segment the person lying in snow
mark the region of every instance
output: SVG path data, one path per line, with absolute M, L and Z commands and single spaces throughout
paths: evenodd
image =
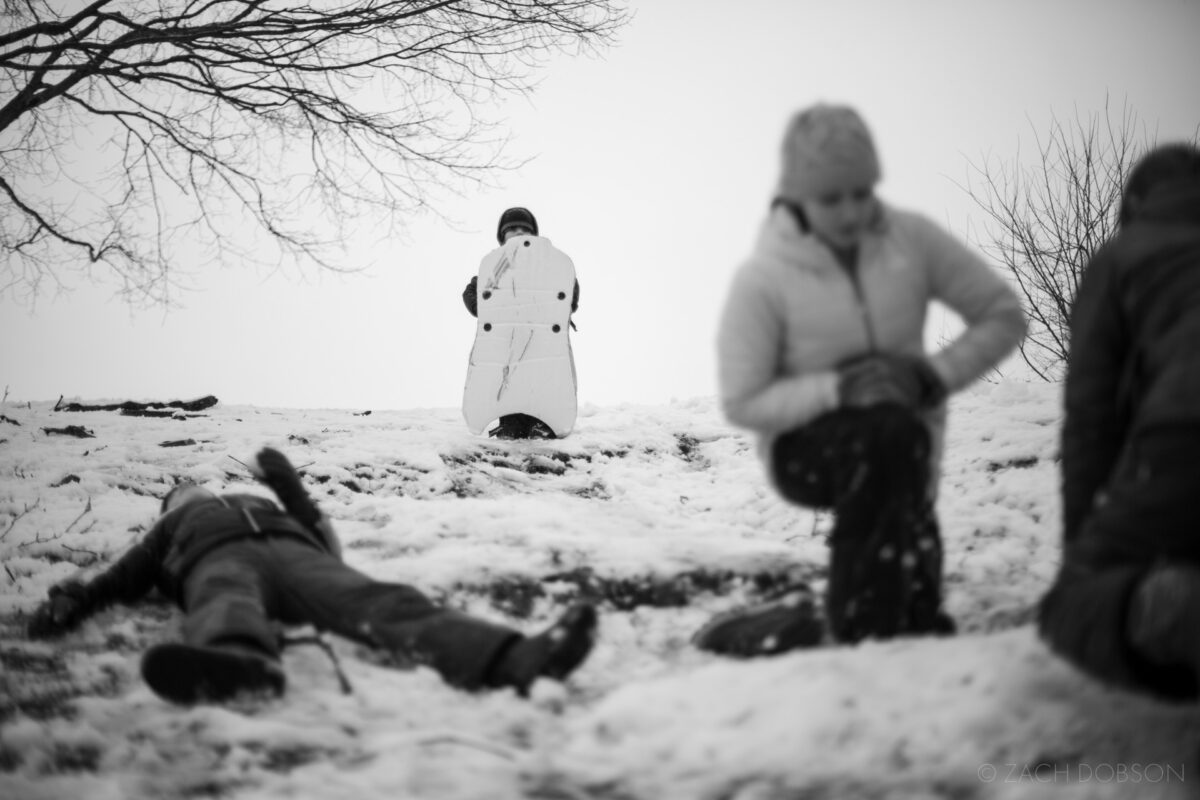
M 1123 189 L 1117 232 L 1089 261 L 1072 308 L 1062 436 L 1063 559 L 1055 582 L 1040 604 L 1039 631 L 1052 650 L 1101 681 L 1169 699 L 1194 700 L 1200 697 L 1200 537 L 1194 510 L 1200 486 L 1200 206 L 1200 149 L 1190 143 L 1159 146 L 1137 161 Z
M 874 194 L 881 172 L 870 132 L 853 108 L 819 104 L 793 115 L 784 136 L 782 173 L 772 207 L 753 252 L 734 277 L 721 318 L 717 343 L 721 405 L 730 422 L 756 432 L 774 487 L 790 502 L 835 513 L 825 613 L 832 637 L 840 643 L 909 634 L 952 633 L 955 624 L 942 610 L 942 545 L 933 503 L 938 482 L 948 396 L 992 369 L 1019 344 L 1027 324 L 1017 296 L 984 260 L 926 217 L 885 204 Z M 700 648 L 743 655 L 770 653 L 819 641 L 820 626 L 811 625 L 815 605 L 802 595 L 788 592 L 783 598 L 724 618 L 704 628 L 694 640 Z M 963 333 L 934 354 L 925 352 L 924 329 L 928 308 L 937 299 L 965 320 Z
M 584 603 L 568 609 L 554 625 L 537 636 L 526 637 L 509 628 L 438 606 L 412 586 L 377 581 L 345 564 L 332 526 L 310 497 L 284 454 L 266 447 L 257 454 L 256 474 L 275 492 L 284 509 L 267 498 L 246 494 L 216 495 L 195 484 L 180 483 L 162 500 L 161 516 L 150 531 L 109 568 L 89 582 L 70 581 L 54 586 L 28 622 L 27 633 L 35 639 L 59 635 L 79 625 L 88 616 L 116 602 L 133 603 L 156 586 L 184 611 L 183 642 L 152 646 L 142 658 L 141 674 L 156 694 L 174 703 L 220 702 L 243 692 L 283 693 L 286 679 L 281 668 L 278 625 L 310 625 L 392 653 L 398 660 L 428 665 L 454 686 L 469 689 L 514 687 L 523 696 L 538 676 L 562 681 L 583 662 L 594 644 L 596 609 Z
M 502 415 L 497 425 L 488 432 L 489 436 L 502 439 L 550 439 L 557 438 L 549 426 L 535 416 L 522 413 Z M 521 207 L 512 207 L 502 212 L 497 229 L 497 241 L 503 246 L 510 237 L 524 235 L 539 236 L 538 221 L 528 209 Z M 465 307 L 473 317 L 478 317 L 478 275 L 472 277 L 462 292 L 462 299 Z M 579 303 L 579 282 L 575 280 L 571 301 L 571 314 L 576 313 Z M 569 321 L 571 329 L 575 330 L 575 322 Z

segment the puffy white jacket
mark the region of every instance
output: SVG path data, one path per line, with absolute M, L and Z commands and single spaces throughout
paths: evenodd
M 928 359 L 951 392 L 961 389 L 994 367 L 1016 347 L 1025 333 L 1026 320 L 1017 295 L 982 258 L 926 217 L 881 204 L 877 220 L 860 244 L 857 268 L 853 273 L 841 267 L 830 250 L 818 238 L 801 230 L 788 208 L 775 207 L 763 225 L 752 254 L 736 271 L 723 312 L 718 333 L 719 386 L 723 409 L 730 422 L 757 432 L 765 454 L 776 436 L 803 425 L 838 406 L 836 365 L 848 359 L 879 351 L 925 356 L 924 327 L 931 300 L 940 300 L 967 323 L 964 332 Z M 933 437 L 934 475 L 938 472 L 945 421 L 944 405 L 925 414 Z

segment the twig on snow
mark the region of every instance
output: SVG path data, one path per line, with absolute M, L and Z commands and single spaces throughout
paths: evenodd
M 253 475 L 255 474 L 255 470 L 242 461 L 231 455 L 226 456 L 240 465 Z M 306 463 L 295 467 L 297 472 L 315 464 L 317 462 L 308 462 Z
M 18 521 L 40 505 L 40 497 L 34 501 L 33 505 L 26 505 L 23 511 L 16 515 L 10 522 L 8 526 L 2 534 L 0 534 L 0 541 L 3 541 L 12 530 L 17 522 Z
M 517 761 L 517 753 L 513 750 L 485 740 L 453 732 L 434 732 L 415 737 L 414 742 L 419 745 L 455 744 L 485 752 L 510 761 Z
M 85 508 L 67 527 L 64 531 L 64 534 L 70 531 L 72 527 L 76 524 L 86 515 L 92 511 L 92 505 L 90 495 L 89 496 Z
M 99 560 L 100 556 L 99 553 L 86 548 L 76 548 L 65 544 L 61 546 L 65 549 L 73 553 L 81 553 L 89 555 Z
M 62 533 L 57 533 L 46 538 L 42 538 L 41 533 L 37 531 L 34 540 L 20 543 L 17 547 L 22 548 L 38 544 L 47 543 L 61 539 L 66 534 Z

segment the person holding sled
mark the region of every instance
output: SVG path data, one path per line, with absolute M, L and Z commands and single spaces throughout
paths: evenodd
M 497 425 L 488 432 L 489 436 L 504 439 L 552 439 L 557 437 L 546 423 L 534 416 L 526 413 L 510 413 L 500 417 Z M 503 212 L 497 225 L 497 241 L 502 247 L 513 237 L 524 236 L 539 236 L 538 222 L 529 210 L 523 207 L 512 207 Z M 462 294 L 462 299 L 466 308 L 473 317 L 478 317 L 478 275 L 471 277 Z M 570 311 L 573 315 L 578 310 L 579 298 L 579 282 L 575 279 L 570 304 Z M 575 326 L 572 320 L 569 324 L 573 331 Z
M 838 643 L 906 635 L 951 633 L 955 626 L 942 607 L 942 544 L 934 508 L 949 395 L 969 385 L 1013 351 L 1024 334 L 1026 321 L 1017 296 L 983 259 L 925 216 L 891 206 L 875 195 L 882 172 L 870 132 L 858 112 L 846 106 L 818 104 L 794 114 L 787 126 L 782 146 L 782 170 L 771 207 L 752 252 L 733 277 L 721 318 L 717 341 L 720 399 L 725 415 L 734 424 L 756 432 L 772 486 L 789 501 L 805 507 L 832 510 L 831 557 L 823 611 L 830 635 Z M 793 592 L 779 600 L 723 616 L 698 633 L 695 644 L 704 649 L 741 655 L 772 653 L 820 641 L 822 625 L 814 625 L 815 605 Z M 963 318 L 966 329 L 937 352 L 927 353 L 924 342 L 925 315 L 936 299 Z
M 275 493 L 283 507 L 264 497 L 248 494 L 215 494 L 193 483 L 180 483 L 165 496 L 155 526 L 110 567 L 90 581 L 71 580 L 53 587 L 28 621 L 27 632 L 32 639 L 58 636 L 74 628 L 90 615 L 117 602 L 133 603 L 155 586 L 184 610 L 183 642 L 159 644 L 144 653 L 141 674 L 154 692 L 173 703 L 221 702 L 243 693 L 283 694 L 286 681 L 280 662 L 279 625 L 311 625 L 387 651 L 402 662 L 429 665 L 451 684 L 468 690 L 510 687 L 524 695 L 539 676 L 561 681 L 580 665 L 591 649 L 596 623 L 595 608 L 582 604 L 571 608 L 545 632 L 528 638 L 509 628 L 438 606 L 412 586 L 377 581 L 345 564 L 332 526 L 310 497 L 285 455 L 266 447 L 257 454 L 256 473 Z
M 1061 442 L 1063 559 L 1055 582 L 1040 604 L 1039 632 L 1053 650 L 1085 672 L 1106 683 L 1166 699 L 1194 701 L 1200 696 L 1200 536 L 1193 505 L 1200 490 L 1200 269 L 1200 149 L 1191 143 L 1156 146 L 1136 162 L 1123 189 L 1116 234 L 1095 253 L 1086 267 L 1072 308 Z

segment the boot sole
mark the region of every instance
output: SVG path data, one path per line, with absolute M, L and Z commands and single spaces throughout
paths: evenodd
M 145 681 L 156 694 L 171 702 L 182 705 L 191 705 L 201 702 L 221 702 L 243 693 L 268 693 L 278 696 L 284 692 L 285 678 L 279 666 L 266 658 L 212 648 L 195 647 L 181 644 L 164 644 L 150 649 L 142 660 L 142 674 Z

